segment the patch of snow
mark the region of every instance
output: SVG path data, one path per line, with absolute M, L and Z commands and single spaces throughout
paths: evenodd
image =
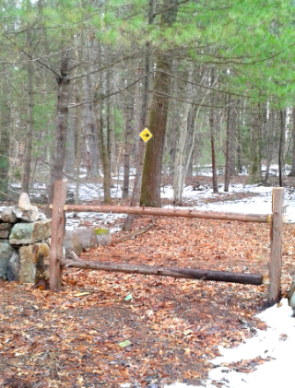
M 293 345 L 295 342 L 295 320 L 292 316 L 292 309 L 288 305 L 287 299 L 282 299 L 281 303 L 270 308 L 257 315 L 258 318 L 265 322 L 269 326 L 266 331 L 257 329 L 257 335 L 247 340 L 237 347 L 228 349 L 220 348 L 221 356 L 210 361 L 216 366 L 210 372 L 207 381 L 201 386 L 194 386 L 194 388 L 215 388 L 219 386 L 223 388 L 242 388 L 246 387 L 257 388 L 265 387 L 272 388 L 294 388 L 293 365 Z M 255 357 L 260 357 L 266 361 L 269 357 L 271 360 L 256 366 L 256 370 L 250 373 L 242 373 L 221 365 L 224 364 L 233 363 L 244 360 L 249 360 L 249 364 Z M 165 388 L 187 388 L 192 386 L 176 382 L 170 385 L 166 385 Z
M 209 189 L 205 187 L 200 191 L 194 190 L 192 186 L 185 187 L 183 193 L 183 198 L 187 200 L 190 199 L 193 203 L 207 199 L 220 198 L 221 201 L 209 203 L 202 203 L 189 207 L 191 209 L 213 211 L 227 212 L 251 214 L 271 214 L 272 210 L 272 187 L 267 187 L 256 185 L 248 185 L 236 184 L 230 186 L 229 194 L 238 193 L 256 193 L 260 195 L 233 201 L 226 201 L 227 193 L 222 192 L 222 188 L 220 194 L 214 194 L 212 189 Z M 286 188 L 285 191 L 284 205 L 288 223 L 295 223 L 295 191 L 291 189 Z M 166 186 L 163 188 L 162 197 L 164 198 L 173 199 L 173 190 L 171 186 Z M 180 208 L 185 209 L 185 206 Z

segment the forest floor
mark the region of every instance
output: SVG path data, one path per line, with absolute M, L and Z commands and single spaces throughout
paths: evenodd
M 107 387 L 160 388 L 169 383 L 177 380 L 196 385 L 203 383 L 212 365 L 209 360 L 219 355 L 218 346 L 229 347 L 236 346 L 247 338 L 254 335 L 257 329 L 265 329 L 265 324 L 254 316 L 266 306 L 267 287 L 190 280 L 74 269 L 66 269 L 63 274 L 63 285 L 60 293 L 37 289 L 31 284 L 20 285 L 16 282 L 8 283 L 0 282 L 1 299 L 0 312 L 0 386 L 13 388 L 82 387 Z M 269 248 L 269 225 L 235 222 L 161 217 L 152 219 L 156 226 L 144 234 L 121 243 L 113 242 L 112 246 L 102 247 L 84 252 L 81 259 L 144 264 L 162 266 L 195 268 L 268 274 Z M 284 225 L 283 273 L 282 278 L 283 292 L 287 291 L 293 271 L 294 243 L 294 225 Z M 258 358 L 250 363 L 238 362 L 226 366 L 248 373 L 265 360 Z M 135 219 L 134 230 L 152 223 L 151 217 L 143 216 Z

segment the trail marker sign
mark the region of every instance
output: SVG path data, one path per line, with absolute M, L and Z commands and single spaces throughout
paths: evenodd
M 151 132 L 150 132 L 148 128 L 145 128 L 139 135 L 144 142 L 147 143 L 152 137 L 153 136 Z

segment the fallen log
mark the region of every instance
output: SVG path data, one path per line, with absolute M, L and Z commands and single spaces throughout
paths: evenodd
M 264 284 L 268 284 L 268 276 L 264 276 L 260 274 L 237 273 L 217 271 L 180 268 L 159 267 L 120 263 L 114 263 L 97 261 L 79 260 L 73 260 L 61 259 L 61 266 L 66 267 L 72 267 L 86 269 L 110 271 L 111 272 L 121 272 L 125 273 L 149 275 L 162 276 L 167 276 L 177 278 L 183 278 L 224 282 L 230 282 L 234 283 L 258 285 Z
M 247 214 L 220 212 L 203 211 L 186 209 L 170 209 L 162 208 L 122 206 L 114 206 L 106 205 L 102 206 L 96 205 L 82 205 L 68 204 L 64 206 L 64 211 L 81 212 L 113 213 L 134 214 L 158 216 L 179 217 L 196 218 L 213 219 L 233 221 L 268 223 L 271 217 L 267 215 Z

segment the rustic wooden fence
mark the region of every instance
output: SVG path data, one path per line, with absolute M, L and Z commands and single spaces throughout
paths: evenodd
M 268 304 L 272 305 L 278 302 L 281 296 L 281 279 L 282 257 L 283 227 L 283 188 L 273 188 L 272 210 L 272 214 L 268 215 L 256 215 L 214 212 L 191 210 L 138 207 L 71 205 L 65 204 L 66 198 L 66 181 L 55 181 L 54 202 L 51 206 L 52 210 L 52 226 L 50 260 L 50 289 L 58 291 L 61 286 L 62 267 L 72 267 L 88 269 L 162 276 L 230 282 L 255 285 L 268 284 Z M 259 274 L 238 273 L 218 271 L 200 270 L 184 268 L 171 268 L 129 264 L 79 260 L 71 260 L 63 259 L 63 243 L 65 224 L 65 211 L 85 212 L 116 213 L 150 215 L 158 216 L 181 217 L 229 220 L 248 222 L 270 223 L 270 251 L 269 274 L 265 275 Z

